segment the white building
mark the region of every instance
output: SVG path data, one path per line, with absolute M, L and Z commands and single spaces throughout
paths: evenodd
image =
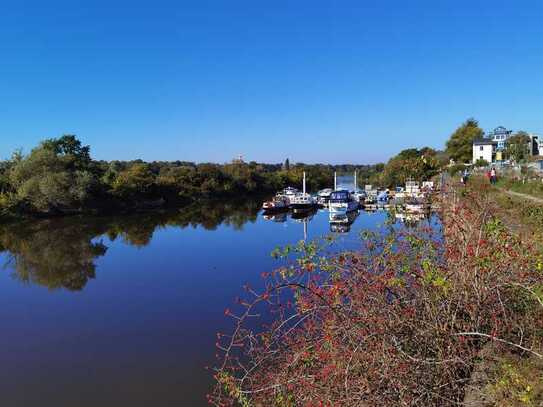
M 490 163 L 495 162 L 496 158 L 496 153 L 498 142 L 488 139 L 478 139 L 473 142 L 473 164 L 478 160 L 484 160 Z
M 509 130 L 502 126 L 498 126 L 498 127 L 491 131 L 486 133 L 485 138 L 490 139 L 497 142 L 497 150 L 502 150 L 505 148 L 506 142 L 511 135 L 512 137 L 513 131 Z

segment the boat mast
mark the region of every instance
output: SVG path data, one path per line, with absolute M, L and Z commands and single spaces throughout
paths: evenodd
M 337 172 L 334 172 L 334 190 L 337 190 Z
M 356 193 L 358 189 L 357 186 L 357 172 L 355 169 L 354 176 L 354 190 Z
M 303 193 L 305 196 L 306 192 L 306 174 L 304 170 L 303 175 Z

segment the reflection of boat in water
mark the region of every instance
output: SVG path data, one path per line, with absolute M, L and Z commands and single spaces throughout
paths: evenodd
M 291 218 L 296 221 L 311 220 L 316 213 L 317 213 L 317 209 L 315 208 L 308 208 L 310 209 L 303 210 L 299 210 L 295 211 L 291 214 Z
M 429 207 L 428 203 L 421 199 L 412 198 L 408 198 L 405 202 L 404 207 L 405 207 L 405 211 L 409 213 L 426 213 Z
M 262 217 L 266 220 L 275 222 L 280 223 L 285 223 L 288 217 L 288 213 L 286 212 L 281 212 L 271 213 L 265 212 Z
M 364 211 L 371 213 L 376 212 L 378 209 L 378 205 L 376 204 L 364 204 L 364 208 L 363 206 Z
M 304 211 L 293 212 L 291 216 L 291 219 L 303 224 L 304 238 L 304 240 L 307 240 L 308 232 L 308 223 L 312 220 L 314 216 L 317 212 L 317 208 L 311 208 L 311 209 Z
M 334 214 L 330 211 L 329 219 L 330 231 L 337 233 L 346 233 L 350 231 L 352 225 L 355 221 L 359 214 L 359 211 L 351 211 L 344 214 Z
M 412 213 L 402 212 L 399 212 L 395 213 L 395 218 L 401 222 L 407 225 L 414 225 L 420 221 L 425 219 L 427 217 L 425 213 Z

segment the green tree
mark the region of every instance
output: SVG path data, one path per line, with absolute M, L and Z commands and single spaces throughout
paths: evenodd
M 487 167 L 489 164 L 489 162 L 485 160 L 480 158 L 473 164 L 477 167 Z
M 401 151 L 398 155 L 394 157 L 385 165 L 384 170 L 381 175 L 381 183 L 389 187 L 394 187 L 398 185 L 403 185 L 406 181 L 411 179 L 420 181 L 429 179 L 438 173 L 440 166 L 437 157 L 436 151 L 430 148 L 426 147 L 421 149 L 408 149 Z
M 484 132 L 479 126 L 477 120 L 470 118 L 458 128 L 455 131 L 450 137 L 446 144 L 446 152 L 451 159 L 458 163 L 464 163 L 472 161 L 473 142 L 474 140 L 483 136 Z
M 526 160 L 530 155 L 530 145 L 531 139 L 527 132 L 520 131 L 514 135 L 507 140 L 506 145 L 506 156 L 510 159 L 517 162 L 522 162 Z
M 86 159 L 68 152 L 61 147 L 57 148 L 54 140 L 47 140 L 31 151 L 28 156 L 17 158 L 11 168 L 8 176 L 10 185 L 13 190 L 13 195 L 17 206 L 35 212 L 47 213 L 78 209 L 89 199 L 96 182 L 93 174 L 83 168 L 83 163 Z
M 148 196 L 152 193 L 155 182 L 155 175 L 150 170 L 149 165 L 141 163 L 136 163 L 129 168 L 123 171 L 118 175 L 113 183 L 113 194 L 120 198 L 132 200 L 140 196 Z
M 55 139 L 48 139 L 42 142 L 42 148 L 49 149 L 54 152 L 56 156 L 65 160 L 67 166 L 76 169 L 87 169 L 91 161 L 90 152 L 90 146 L 83 146 L 80 140 L 77 139 L 75 135 L 63 135 L 62 137 Z

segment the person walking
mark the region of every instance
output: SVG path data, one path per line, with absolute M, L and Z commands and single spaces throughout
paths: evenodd
M 493 166 L 490 172 L 490 180 L 491 184 L 496 184 L 497 180 L 496 170 Z

